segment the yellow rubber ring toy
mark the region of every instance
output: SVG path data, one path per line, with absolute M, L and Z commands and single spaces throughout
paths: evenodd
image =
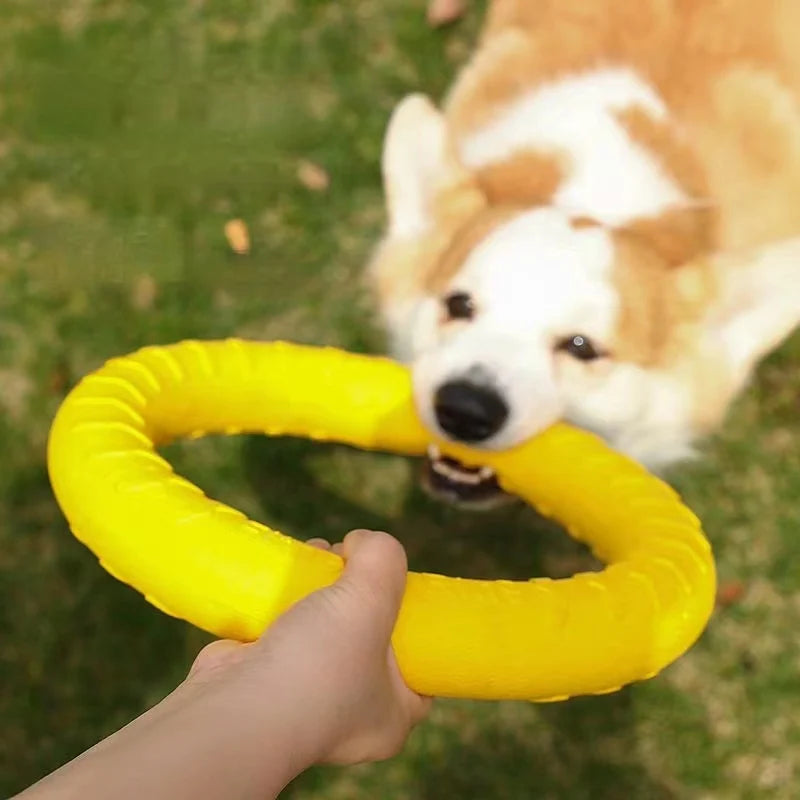
M 153 605 L 217 635 L 246 641 L 258 637 L 277 616 L 304 596 L 335 581 L 343 566 L 341 558 L 278 533 L 205 496 L 156 453 L 157 446 L 177 437 L 249 432 L 306 437 L 407 454 L 422 454 L 432 439 L 415 414 L 408 369 L 388 360 L 284 343 L 250 343 L 234 340 L 146 348 L 130 356 L 113 360 L 75 387 L 57 414 L 49 440 L 49 466 L 53 489 L 76 536 L 93 550 L 110 574 L 140 590 Z M 482 581 L 411 572 L 392 642 L 408 686 L 423 694 L 488 699 L 559 700 L 575 694 L 610 693 L 627 683 L 651 677 L 686 651 L 700 635 L 712 612 L 716 576 L 710 549 L 697 520 L 670 488 L 590 435 L 559 424 L 528 443 L 507 452 L 486 454 L 439 442 L 444 451 L 474 466 L 487 463 L 497 471 L 501 486 L 561 522 L 573 536 L 587 543 L 608 568 L 562 580 Z

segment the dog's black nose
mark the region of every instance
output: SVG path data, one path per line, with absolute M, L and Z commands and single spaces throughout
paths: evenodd
M 475 443 L 485 441 L 499 431 L 509 416 L 509 406 L 498 392 L 490 387 L 465 380 L 455 380 L 443 384 L 436 393 L 434 400 L 434 409 L 437 420 L 443 431 L 456 440 L 467 443 Z

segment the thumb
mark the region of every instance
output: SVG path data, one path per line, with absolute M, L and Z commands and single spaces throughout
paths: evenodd
M 391 634 L 402 600 L 406 586 L 407 562 L 405 551 L 399 541 L 387 533 L 362 530 L 349 532 L 343 541 L 341 551 L 345 561 L 343 573 L 336 585 L 343 595 L 359 604 L 359 610 L 366 610 L 373 623 L 379 620 L 381 629 L 386 631 L 387 639 Z

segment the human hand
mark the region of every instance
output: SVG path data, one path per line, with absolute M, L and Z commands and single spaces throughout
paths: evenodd
M 351 764 L 388 758 L 400 751 L 413 726 L 423 719 L 430 707 L 430 699 L 419 696 L 405 685 L 390 645 L 391 635 L 405 588 L 407 564 L 402 546 L 388 534 L 359 530 L 347 535 L 342 544 L 333 548 L 345 558 L 346 566 L 338 582 L 305 598 L 278 619 L 262 638 L 249 646 L 225 640 L 212 643 L 197 656 L 186 684 L 234 680 L 249 685 L 255 705 L 260 697 L 267 697 L 273 714 L 281 713 L 301 768 L 317 763 Z M 288 708 L 279 712 L 276 696 L 288 701 Z M 315 539 L 315 546 L 328 547 L 327 543 Z

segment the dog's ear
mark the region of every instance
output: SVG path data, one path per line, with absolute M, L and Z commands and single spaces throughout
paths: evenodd
M 388 211 L 390 236 L 401 238 L 412 238 L 427 232 L 442 214 L 446 215 L 466 206 L 477 206 L 480 202 L 480 193 L 472 176 L 459 162 L 449 136 L 444 116 L 426 96 L 415 94 L 407 97 L 397 106 L 390 120 L 384 144 L 382 167 Z
M 707 331 L 713 343 L 721 345 L 721 354 L 740 380 L 745 380 L 758 361 L 779 345 L 800 323 L 800 237 L 748 252 L 719 256 L 712 262 L 712 275 L 715 286 L 714 297 L 707 314 Z

